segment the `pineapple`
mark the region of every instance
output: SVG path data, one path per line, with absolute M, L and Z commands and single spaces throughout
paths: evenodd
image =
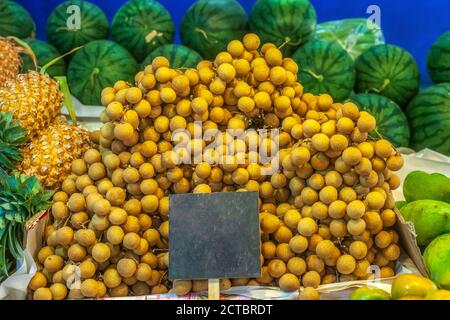
M 88 131 L 80 127 L 68 124 L 63 117 L 58 117 L 53 123 L 43 130 L 31 140 L 31 142 L 22 149 L 23 161 L 19 164 L 18 169 L 27 175 L 36 175 L 46 187 L 55 189 L 61 186 L 62 181 L 69 175 L 72 161 L 81 157 L 90 146 L 90 140 Z
M 20 67 L 20 56 L 19 58 L 20 47 L 17 47 L 14 42 L 6 38 L 0 38 L 0 87 L 4 85 L 7 80 L 14 79 L 18 75 Z
M 63 99 L 63 95 L 59 89 L 58 83 L 46 74 L 39 73 L 35 71 L 30 71 L 24 74 L 20 74 L 14 79 L 8 80 L 3 87 L 0 87 L 0 111 L 5 112 L 11 111 L 13 116 L 20 121 L 22 127 L 28 130 L 27 138 L 31 138 L 49 126 L 54 119 L 59 115 Z

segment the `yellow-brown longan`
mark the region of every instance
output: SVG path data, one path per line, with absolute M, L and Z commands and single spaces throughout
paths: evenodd
M 346 254 L 344 254 L 339 257 L 336 264 L 336 267 L 339 273 L 346 275 L 353 273 L 356 267 L 356 261 L 354 257 L 350 255 Z

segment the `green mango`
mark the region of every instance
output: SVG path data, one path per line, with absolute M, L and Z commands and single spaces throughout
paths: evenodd
M 450 290 L 450 233 L 447 233 L 438 237 L 431 242 L 426 249 L 423 257 L 424 259 L 425 265 L 430 275 L 430 278 L 437 284 L 439 288 L 443 289 Z
M 369 286 L 364 286 L 355 290 L 351 295 L 351 300 L 390 300 L 391 298 L 390 294 L 387 292 L 381 289 L 375 287 Z
M 440 235 L 445 233 L 450 232 L 450 204 L 441 201 L 431 200 L 418 200 L 405 204 L 400 210 L 401 213 L 405 220 L 413 222 L 416 234 L 416 239 L 419 246 L 426 246 L 435 238 Z
M 423 199 L 437 200 L 450 203 L 450 178 L 440 173 L 435 173 L 429 174 L 422 171 L 412 171 L 407 176 L 403 184 L 403 193 L 407 202 Z

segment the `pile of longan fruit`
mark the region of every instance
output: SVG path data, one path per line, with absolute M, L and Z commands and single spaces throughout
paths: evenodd
M 262 275 L 256 279 L 221 279 L 222 290 L 242 285 L 278 285 L 282 290 L 295 291 L 305 287 L 300 296 L 305 299 L 318 297 L 314 289 L 321 284 L 367 278 L 373 274 L 367 270 L 373 263 L 381 267 L 381 277 L 394 276 L 394 262 L 400 255 L 398 234 L 390 228 L 397 222 L 391 191 L 399 186 L 399 178 L 393 173 L 402 167 L 404 161 L 388 141 L 370 139 L 368 134 L 376 128 L 375 118 L 352 103 L 335 103 L 329 94 L 315 95 L 303 92 L 303 87 L 297 80 L 298 65 L 291 59 L 283 57 L 279 49 L 272 44 L 264 44 L 260 49 L 260 39 L 254 34 L 247 34 L 242 41 L 231 41 L 225 52 L 219 53 L 214 61 L 203 61 L 195 68 L 172 70 L 166 57 L 158 57 L 135 77 L 135 85 L 120 81 L 102 91 L 103 114 L 98 147 L 87 151 L 82 158 L 73 162 L 70 175 L 53 198 L 52 223 L 45 228 L 45 244 L 37 256 L 39 270 L 30 282 L 30 296 L 35 299 L 98 298 L 173 292 L 179 295 L 207 290 L 207 281 L 168 280 L 169 193 L 259 192 Z M 269 165 L 256 162 L 260 155 L 248 146 L 255 141 L 271 155 L 278 157 L 279 170 L 269 176 L 262 173 Z M 218 131 L 212 139 L 194 136 L 198 129 Z M 260 137 L 253 129 L 279 129 L 279 134 Z M 74 279 L 78 279 L 78 286 L 66 287 Z M 225 131 L 240 132 L 239 138 Z

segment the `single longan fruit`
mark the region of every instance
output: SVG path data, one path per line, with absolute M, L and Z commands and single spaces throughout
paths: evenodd
M 308 249 L 308 240 L 306 237 L 299 235 L 295 235 L 297 236 L 292 237 L 289 242 L 289 247 L 294 253 L 299 254 L 303 253 L 304 252 Z
M 320 190 L 319 195 L 319 199 L 324 203 L 328 205 L 329 204 L 337 200 L 338 196 L 338 193 L 335 187 L 331 186 L 326 186 Z
M 94 276 L 97 268 L 93 261 L 91 259 L 87 259 L 80 263 L 79 268 L 81 278 L 84 279 L 90 278 Z
M 380 277 L 383 278 L 388 278 L 393 277 L 395 276 L 395 272 L 394 269 L 388 266 L 383 266 L 385 267 L 381 267 L 380 272 Z
M 367 112 L 361 110 L 359 119 L 357 121 L 357 125 L 358 129 L 362 132 L 370 132 L 376 128 L 376 119 L 371 115 Z
M 364 213 L 366 212 L 366 208 L 363 202 L 359 200 L 354 200 L 349 203 L 348 204 L 346 208 L 346 212 L 349 218 L 356 219 L 363 217 Z
M 192 285 L 193 285 L 191 280 L 174 280 L 173 282 L 173 286 L 172 291 L 178 296 L 183 296 L 188 294 L 192 289 Z
M 336 220 L 332 220 L 329 226 L 330 232 L 334 237 L 344 238 L 347 233 L 347 228 L 345 220 L 341 219 L 334 219 Z
M 270 261 L 268 265 L 269 271 L 270 276 L 271 276 L 274 278 L 279 278 L 284 274 L 286 273 L 286 263 L 279 259 L 274 259 Z
M 122 281 L 122 278 L 118 272 L 115 268 L 108 268 L 103 274 L 103 281 L 106 286 L 107 287 L 111 289 L 116 287 L 120 285 Z
M 290 258 L 294 256 L 294 254 L 287 243 L 282 243 L 278 245 L 276 249 L 276 256 L 285 262 L 287 262 Z
M 381 139 L 375 142 L 375 152 L 377 156 L 383 159 L 390 157 L 393 151 L 393 148 L 390 142 L 384 139 Z
M 354 147 L 347 147 L 343 152 L 342 154 L 342 158 L 345 163 L 350 166 L 354 166 L 358 164 L 361 161 L 362 157 L 361 151 L 358 148 Z
M 400 170 L 403 167 L 404 161 L 403 157 L 399 155 L 393 155 L 389 157 L 386 162 L 386 165 L 389 170 L 396 171 Z
M 117 264 L 117 270 L 122 277 L 126 278 L 130 277 L 134 275 L 137 269 L 137 267 L 136 262 L 132 259 L 127 258 L 123 258 L 122 260 L 121 258 Z
M 237 40 L 231 40 L 227 46 L 227 51 L 234 57 L 239 57 L 243 54 L 245 50 L 244 45 L 241 41 Z
M 255 34 L 253 33 L 249 33 L 245 35 L 244 34 L 243 43 L 245 47 L 248 51 L 253 51 L 258 49 L 260 45 L 261 42 L 259 37 Z
M 300 291 L 299 298 L 299 300 L 320 300 L 320 296 L 318 292 L 315 288 L 311 287 L 305 287 L 304 289 Z
M 107 241 L 114 245 L 118 245 L 122 243 L 123 239 L 125 234 L 123 230 L 120 226 L 112 226 L 108 228 L 106 235 Z
M 261 253 L 265 259 L 271 259 L 275 256 L 276 252 L 276 247 L 277 247 L 274 242 L 270 241 L 265 241 L 267 242 L 263 242 L 261 248 Z
M 348 204 L 349 203 L 357 199 L 357 195 L 354 189 L 350 187 L 343 187 L 339 192 L 339 199 L 343 201 Z
M 298 211 L 299 210 L 293 209 L 288 209 L 290 210 L 286 211 L 283 217 L 283 220 L 287 227 L 288 227 L 291 229 L 296 230 L 298 226 L 298 224 L 302 217 Z
M 103 243 L 98 243 L 94 245 L 92 249 L 92 256 L 94 260 L 100 263 L 102 263 L 106 261 L 110 258 L 111 252 L 109 246 Z
M 336 200 L 332 202 L 331 202 L 328 207 L 328 214 L 331 218 L 336 219 L 340 219 L 344 217 L 346 213 L 346 209 L 347 205 L 344 201 L 340 200 Z
M 357 219 L 349 219 L 347 222 L 347 229 L 348 233 L 354 236 L 358 236 L 360 235 L 365 231 L 366 227 L 366 223 L 363 219 L 359 218 Z
M 85 161 L 82 159 L 77 159 L 73 161 L 71 165 L 71 172 L 79 176 L 86 174 L 87 170 L 87 166 Z
M 49 288 L 45 288 L 41 287 L 43 288 L 38 288 L 33 294 L 33 300 L 52 300 L 52 293 L 50 289 Z
M 261 222 L 261 227 L 264 232 L 269 233 L 273 233 L 278 230 L 278 229 L 280 226 L 280 221 L 278 217 L 274 215 L 270 214 L 269 213 Z
M 391 233 L 387 231 L 380 231 L 375 237 L 375 243 L 378 248 L 383 249 L 388 247 L 393 241 L 393 237 Z
M 373 191 L 374 192 L 370 192 L 366 195 L 366 199 L 369 209 L 374 210 L 379 210 L 384 207 L 385 203 L 385 198 L 383 194 L 379 192 Z
M 94 244 L 96 240 L 96 236 L 94 231 L 90 229 L 80 229 L 75 232 L 74 237 L 75 241 L 85 247 L 89 247 L 93 245 Z
M 346 275 L 353 273 L 356 267 L 356 261 L 354 257 L 350 255 L 346 254 L 340 256 L 337 260 L 336 267 L 339 273 Z
M 302 277 L 302 278 L 301 282 L 304 287 L 309 287 L 316 288 L 320 285 L 321 281 L 321 278 L 319 273 L 315 271 L 307 271 Z
M 52 206 L 52 214 L 55 219 L 55 220 L 59 220 L 66 219 L 69 215 L 69 209 L 64 202 L 60 201 L 56 201 L 58 202 L 54 202 Z
M 307 257 L 306 262 L 307 266 L 309 271 L 316 271 L 319 273 L 320 273 L 324 270 L 325 266 L 323 259 L 322 259 L 316 255 L 311 255 Z
M 52 300 L 64 300 L 68 293 L 67 287 L 64 284 L 60 283 L 54 283 L 49 288 L 52 294 Z
M 315 202 L 311 207 L 311 212 L 314 218 L 322 220 L 327 218 L 328 216 L 328 208 L 324 203 L 320 202 Z
M 96 280 L 92 279 L 85 279 L 81 284 L 81 292 L 83 295 L 83 296 L 91 298 L 96 297 L 97 293 L 98 285 Z
M 280 278 L 278 282 L 279 286 L 281 290 L 289 292 L 298 290 L 300 286 L 300 282 L 297 276 L 291 273 L 284 273 Z
M 333 256 L 333 254 L 335 246 L 333 242 L 329 240 L 323 240 L 319 242 L 316 247 L 316 253 L 319 257 L 323 259 L 327 259 Z
M 382 220 L 384 227 L 389 227 L 393 226 L 396 222 L 397 218 L 396 213 L 391 209 L 386 209 L 381 212 L 380 216 Z
M 47 279 L 45 275 L 41 272 L 37 271 L 30 281 L 28 286 L 31 290 L 35 291 L 40 288 L 46 287 L 47 285 Z
M 300 235 L 306 236 L 310 236 L 316 233 L 318 229 L 318 225 L 317 224 L 312 218 L 307 217 L 300 220 L 297 228 Z
M 62 269 L 64 265 L 64 260 L 58 255 L 51 255 L 47 257 L 44 262 L 44 267 L 48 272 L 53 273 L 58 271 Z
M 382 250 L 382 252 L 383 256 L 387 258 L 390 261 L 394 261 L 398 259 L 400 255 L 401 251 L 399 246 L 395 244 L 390 244 L 390 245 Z
M 69 248 L 67 253 L 68 257 L 71 261 L 78 262 L 82 261 L 85 258 L 86 254 L 86 249 L 82 246 L 79 244 L 72 244 Z
M 360 241 L 355 241 L 351 243 L 349 247 L 349 252 L 355 259 L 359 260 L 364 259 L 367 254 L 367 250 L 368 252 L 367 246 L 364 242 Z
M 279 243 L 288 243 L 290 239 L 291 239 L 293 235 L 291 230 L 288 227 L 284 226 L 280 226 L 276 232 L 274 234 L 274 239 Z
M 61 228 L 56 231 L 56 239 L 57 243 L 63 246 L 69 246 L 72 241 L 74 236 L 74 232 L 73 229 L 68 226 L 66 226 Z

